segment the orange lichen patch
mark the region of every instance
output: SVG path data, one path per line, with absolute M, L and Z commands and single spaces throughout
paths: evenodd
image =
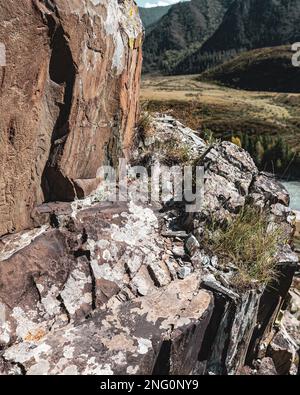
M 43 329 L 38 329 L 35 333 L 29 332 L 25 338 L 26 341 L 38 341 L 43 338 L 46 334 L 46 331 Z

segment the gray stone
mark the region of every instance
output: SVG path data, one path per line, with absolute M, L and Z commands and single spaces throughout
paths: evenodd
M 289 206 L 290 199 L 287 191 L 283 185 L 278 182 L 272 174 L 264 173 L 260 173 L 255 177 L 251 187 L 250 195 L 253 194 L 257 194 L 257 196 L 261 196 L 264 200 L 264 204 L 269 203 L 274 204 L 279 203 L 285 206 Z
M 257 375 L 277 375 L 277 373 L 275 365 L 271 357 L 266 357 L 261 360 L 257 373 Z
M 200 247 L 200 245 L 198 241 L 194 235 L 190 235 L 186 240 L 185 243 L 185 247 L 187 251 L 190 256 L 193 256 Z
M 78 374 L 83 375 L 124 374 L 149 374 L 158 372 L 168 374 L 191 374 L 196 363 L 206 329 L 212 312 L 213 300 L 210 293 L 199 289 L 199 278 L 195 275 L 185 280 L 172 282 L 167 290 L 159 290 L 140 300 L 113 306 L 95 315 L 78 326 L 74 326 L 49 334 L 41 341 L 28 341 L 12 346 L 5 351 L 4 356 L 7 363 L 16 363 L 21 365 L 27 374 L 54 375 Z M 163 346 L 165 342 L 170 342 L 170 351 L 167 355 Z M 168 358 L 167 366 L 163 361 Z
M 279 375 L 286 375 L 290 374 L 293 370 L 294 366 L 293 366 L 296 361 L 297 353 L 297 347 L 294 342 L 287 333 L 283 327 L 274 337 L 268 348 L 268 354 L 274 362 L 277 371 Z
M 178 270 L 178 276 L 180 279 L 184 279 L 190 275 L 192 270 L 191 269 L 190 267 L 186 266 L 182 267 Z
M 283 226 L 288 240 L 292 238 L 293 222 L 289 209 L 285 207 L 286 196 L 282 188 L 267 176 L 258 172 L 250 156 L 240 148 L 227 142 L 208 147 L 189 130 L 171 118 L 160 117 L 155 126 L 158 142 L 163 143 L 174 134 L 187 144 L 191 158 L 196 159 L 207 169 L 206 191 L 202 211 L 186 215 L 182 205 L 171 203 L 158 212 L 161 207 L 134 203 L 100 202 L 103 192 L 101 188 L 86 198 L 64 205 L 56 204 L 39 209 L 43 221 L 50 214 L 57 229 L 48 226 L 16 235 L 5 237 L 0 245 L 1 264 L 0 269 L 0 342 L 3 350 L 0 359 L 0 371 L 4 374 L 202 374 L 236 374 L 243 371 L 244 364 L 257 366 L 250 374 L 259 373 L 259 365 L 254 362 L 260 357 L 262 371 L 273 370 L 269 360 L 265 360 L 266 352 L 272 352 L 276 369 L 284 354 L 284 369 L 293 372 L 295 364 L 289 362 L 292 340 L 278 343 L 273 328 L 280 325 L 281 308 L 289 290 L 298 261 L 289 244 L 284 244 L 277 249 L 278 281 L 260 288 L 256 283 L 241 292 L 232 285 L 232 277 L 238 269 L 234 264 L 220 265 L 216 251 L 207 251 L 198 243 L 212 217 L 217 225 L 234 219 L 240 208 L 248 202 L 257 203 L 269 214 L 269 227 Z M 164 157 L 164 144 L 157 144 L 155 134 L 146 142 L 150 163 L 159 163 Z M 295 324 L 290 320 L 289 329 Z
M 185 251 L 184 246 L 174 246 L 172 250 L 172 251 L 174 255 L 174 256 L 178 257 L 183 258 L 186 256 L 186 252 Z

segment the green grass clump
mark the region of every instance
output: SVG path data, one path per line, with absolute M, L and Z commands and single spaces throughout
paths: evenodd
M 210 248 L 213 252 L 221 258 L 221 262 L 228 263 L 232 263 L 237 269 L 232 281 L 232 285 L 239 289 L 245 289 L 264 284 L 264 286 L 277 278 L 276 259 L 276 254 L 279 245 L 283 240 L 283 232 L 281 228 L 277 226 L 270 228 L 267 214 L 262 212 L 255 208 L 247 207 L 240 213 L 234 221 L 229 224 L 223 229 L 214 229 L 210 234 L 209 240 Z

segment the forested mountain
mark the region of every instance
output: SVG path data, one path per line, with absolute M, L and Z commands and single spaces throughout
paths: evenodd
M 218 82 L 230 87 L 256 91 L 292 92 L 296 93 L 300 93 L 300 68 L 294 67 L 291 62 L 292 53 L 290 46 L 280 46 L 278 47 L 271 47 L 252 50 L 241 53 L 233 59 L 224 63 L 201 74 L 201 80 Z
M 155 25 L 149 34 L 146 35 L 144 46 L 144 71 L 155 71 L 159 70 L 167 73 L 172 71 L 181 60 L 201 47 L 201 46 L 216 30 L 220 24 L 227 9 L 232 0 L 193 0 L 189 2 L 179 3 L 172 6 L 169 10 Z
M 278 46 L 300 41 L 300 0 L 247 0 L 223 1 L 213 0 L 209 1 L 201 0 L 195 0 L 190 3 L 182 4 L 177 7 L 173 6 L 165 16 L 158 22 L 150 35 L 146 38 L 144 47 L 145 57 L 145 71 L 152 69 L 157 69 L 167 73 L 178 74 L 198 73 L 229 59 L 241 52 L 247 50 L 266 47 Z
M 157 22 L 168 12 L 171 7 L 171 5 L 167 6 L 165 6 L 153 7 L 149 8 L 139 7 L 139 10 L 142 21 L 146 31 Z
M 244 48 L 249 49 L 276 46 L 300 41 L 300 0 L 236 0 L 229 9 L 221 25 L 207 42 L 203 46 L 202 50 L 210 52 L 212 51 L 237 50 Z

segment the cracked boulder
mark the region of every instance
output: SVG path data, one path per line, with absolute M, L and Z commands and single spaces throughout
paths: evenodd
M 12 363 L 22 366 L 24 372 L 29 375 L 78 374 L 84 375 L 121 374 L 149 374 L 153 373 L 168 374 L 191 374 L 197 363 L 199 348 L 195 348 L 195 344 L 200 348 L 213 308 L 213 299 L 209 292 L 199 289 L 199 278 L 195 275 L 183 281 L 175 280 L 169 288 L 155 291 L 144 298 L 123 304 L 116 304 L 97 313 L 92 317 L 80 324 L 52 332 L 45 336 L 42 340 L 35 342 L 28 340 L 7 349 L 4 353 L 4 365 Z
M 297 351 L 297 347 L 292 338 L 289 336 L 284 327 L 274 336 L 271 342 L 268 349 L 268 354 L 272 359 L 275 365 L 277 371 L 279 375 L 297 374 L 296 358 L 298 359 Z
M 71 201 L 76 196 L 83 197 L 98 186 L 97 171 L 101 165 L 114 162 L 117 157 L 127 156 L 131 143 L 136 118 L 142 57 L 141 50 L 143 31 L 136 4 L 133 0 L 103 0 L 99 1 L 81 0 L 47 0 L 18 1 L 8 0 L 0 3 L 0 42 L 5 43 L 7 65 L 0 68 L 0 106 L 1 114 L 0 127 L 1 131 L 0 144 L 0 235 L 29 228 L 34 224 L 31 214 L 34 207 L 44 201 L 55 200 Z
M 237 213 L 245 204 L 248 193 L 254 176 L 258 171 L 252 159 L 248 153 L 239 147 L 229 142 L 222 142 L 222 143 L 214 145 L 207 150 L 201 158 L 198 164 L 203 166 L 205 170 L 205 181 L 204 202 L 203 209 L 209 213 L 215 213 L 221 219 L 228 217 L 228 214 Z
M 90 196 L 70 202 L 49 202 L 35 208 L 34 219 L 40 228 L 2 237 L 0 244 L 0 277 L 3 282 L 0 287 L 0 371 L 4 374 L 196 374 L 264 374 L 269 371 L 274 373 L 274 365 L 281 374 L 295 372 L 295 349 L 291 352 L 290 346 L 293 342 L 278 341 L 278 334 L 282 333 L 281 319 L 298 260 L 290 245 L 294 229 L 294 215 L 287 206 L 286 191 L 272 178 L 258 172 L 248 154 L 232 143 L 220 143 L 209 147 L 192 131 L 169 117 L 160 117 L 156 124 L 159 142 L 165 142 L 163 128 L 167 127 L 167 139 L 175 137 L 189 161 L 203 163 L 208 173 L 202 211 L 187 214 L 182 203 L 167 202 L 164 206 L 128 199 L 127 203 L 103 201 L 101 186 Z M 202 235 L 213 214 L 220 220 L 234 219 L 240 208 L 249 202 L 262 208 L 268 215 L 268 227 L 282 226 L 285 232 L 284 240 L 277 248 L 278 279 L 267 285 L 255 282 L 242 290 L 234 286 L 232 279 L 238 268 L 233 262 L 223 263 L 217 251 L 210 251 L 203 242 Z M 148 145 L 144 142 L 140 159 L 150 158 L 149 163 L 160 163 L 165 154 L 165 144 L 156 144 L 154 137 Z M 280 367 L 281 355 L 285 358 L 284 365 Z
M 295 228 L 295 215 L 289 207 L 289 196 L 286 190 L 272 175 L 259 172 L 249 154 L 244 150 L 229 142 L 220 142 L 208 146 L 192 131 L 187 129 L 171 117 L 157 114 L 152 121 L 152 127 L 143 147 L 144 156 L 140 159 L 143 164 L 147 157 L 164 163 L 167 140 L 175 140 L 179 151 L 184 147 L 188 155 L 184 159 L 183 164 L 197 163 L 205 169 L 203 203 L 200 211 L 186 215 L 181 203 L 168 202 L 168 209 L 166 216 L 167 224 L 164 233 L 175 237 L 185 231 L 185 250 L 189 254 L 194 270 L 202 270 L 202 286 L 211 291 L 215 298 L 215 308 L 200 357 L 207 373 L 214 374 L 234 374 L 246 364 L 252 365 L 257 358 L 263 359 L 266 355 L 267 349 L 274 335 L 274 331 L 279 322 L 298 263 L 298 258 L 292 249 L 291 244 Z M 232 262 L 222 263 L 222 259 L 207 247 L 204 240 L 205 233 L 211 224 L 221 226 L 235 219 L 237 215 L 246 204 L 264 211 L 268 219 L 268 229 L 281 228 L 284 240 L 277 245 L 276 260 L 278 278 L 266 286 L 253 282 L 248 290 L 242 292 L 234 287 L 233 280 L 238 268 Z M 185 132 L 189 135 L 189 139 L 183 137 Z
M 0 344 L 4 346 L 16 341 L 42 338 L 54 324 L 65 325 L 68 321 L 68 314 L 59 297 L 62 291 L 66 294 L 70 280 L 69 275 L 75 271 L 79 273 L 80 269 L 69 250 L 67 243 L 66 236 L 57 230 L 49 230 L 34 240 L 26 247 L 0 262 L 0 276 L 1 280 L 0 295 Z M 86 267 L 82 273 L 82 278 L 86 273 Z
M 4 348 L 17 341 L 36 341 L 43 338 L 47 332 L 63 327 L 70 323 L 75 324 L 85 319 L 94 311 L 106 306 L 114 300 L 120 303 L 153 293 L 157 287 L 166 287 L 177 278 L 178 264 L 173 256 L 165 253 L 168 247 L 167 242 L 159 233 L 159 220 L 152 208 L 138 206 L 132 203 L 126 204 L 99 203 L 79 209 L 75 203 L 66 210 L 61 211 L 59 206 L 55 205 L 57 209 L 56 223 L 60 224 L 57 229 L 43 227 L 37 232 L 23 232 L 13 237 L 9 236 L 2 238 L 2 246 L 0 254 L 0 345 Z

